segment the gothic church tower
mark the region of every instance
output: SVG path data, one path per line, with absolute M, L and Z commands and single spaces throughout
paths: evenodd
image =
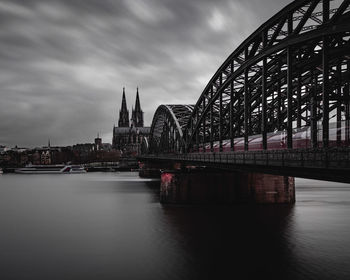
M 119 116 L 118 127 L 129 127 L 129 112 L 127 108 L 126 100 L 125 95 L 125 88 L 123 88 L 122 104 L 121 109 L 119 112 Z
M 141 109 L 139 96 L 138 87 L 137 89 L 135 105 L 135 109 L 132 110 L 132 122 L 133 126 L 138 127 L 144 127 L 143 115 L 143 111 Z
M 113 133 L 112 144 L 113 148 L 120 151 L 121 155 L 126 156 L 133 157 L 141 153 L 141 149 L 143 140 L 148 138 L 150 133 L 150 127 L 144 127 L 144 119 L 143 112 L 141 108 L 138 87 L 136 94 L 135 108 L 132 108 L 131 123 L 129 120 L 129 112 L 127 108 L 125 93 L 125 88 L 123 88 L 123 92 L 121 108 L 119 114 L 118 127 L 113 126 Z

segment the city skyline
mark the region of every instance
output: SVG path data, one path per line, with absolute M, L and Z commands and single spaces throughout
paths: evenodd
M 1 94 L 0 111 L 0 144 L 32 147 L 45 145 L 49 137 L 52 144 L 64 146 L 79 143 L 91 142 L 98 132 L 105 142 L 111 142 L 113 125 L 117 123 L 123 88 L 125 86 L 127 103 L 132 105 L 139 86 L 141 104 L 145 115 L 145 125 L 150 126 L 155 109 L 161 104 L 195 103 L 209 80 L 230 53 L 251 33 L 267 20 L 269 16 L 283 8 L 289 1 L 268 0 L 264 1 L 193 1 L 137 1 L 65 1 L 1 1 L 0 3 L 0 13 L 2 17 L 2 24 L 0 54 L 0 90 Z

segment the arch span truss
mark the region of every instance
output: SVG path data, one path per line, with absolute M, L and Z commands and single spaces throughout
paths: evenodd
M 184 140 L 172 137 L 170 141 L 175 141 L 180 146 L 185 144 L 188 150 L 213 150 L 214 143 L 218 143 L 221 151 L 224 139 L 229 141 L 233 151 L 235 138 L 243 138 L 245 151 L 249 148 L 249 136 L 261 134 L 262 147 L 266 150 L 268 133 L 283 131 L 286 135 L 286 146 L 293 149 L 293 133 L 304 127 L 309 127 L 311 132 L 311 147 L 321 146 L 326 148 L 329 146 L 330 126 L 335 125 L 337 129 L 337 141 L 345 138 L 349 142 L 350 134 L 350 89 L 350 0 L 298 0 L 291 3 L 265 23 L 246 39 L 226 60 L 216 72 L 203 91 L 194 108 L 186 126 Z M 163 137 L 170 137 L 171 128 L 179 130 L 180 125 L 175 125 L 174 119 L 165 116 L 170 116 L 170 110 L 165 106 L 158 108 L 152 128 L 154 134 L 153 145 L 159 149 L 166 145 L 176 145 L 172 142 L 165 144 Z M 163 114 L 167 124 L 166 131 L 162 132 L 163 122 L 156 119 Z
M 195 105 L 162 105 L 157 108 L 153 119 L 150 132 L 149 145 L 149 153 L 158 153 L 162 152 L 171 153 L 178 153 L 183 152 L 186 146 L 183 130 L 187 124 L 190 116 L 191 116 L 194 106 Z

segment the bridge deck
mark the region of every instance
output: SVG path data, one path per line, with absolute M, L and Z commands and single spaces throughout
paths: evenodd
M 344 148 L 321 149 L 277 150 L 253 151 L 242 152 L 202 153 L 176 154 L 167 154 L 149 155 L 141 156 L 139 159 L 143 161 L 157 161 L 162 162 L 166 161 L 181 162 L 190 165 L 211 167 L 226 170 L 243 170 L 250 171 L 293 176 L 314 179 L 326 180 L 344 182 L 350 182 L 350 148 Z

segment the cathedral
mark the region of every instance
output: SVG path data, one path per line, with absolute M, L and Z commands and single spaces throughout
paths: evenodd
M 125 155 L 136 155 L 140 154 L 141 146 L 144 137 L 148 138 L 150 131 L 150 127 L 144 127 L 143 112 L 141 108 L 138 88 L 137 87 L 136 96 L 135 107 L 132 110 L 131 118 L 129 122 L 129 111 L 127 108 L 125 93 L 125 88 L 123 88 L 123 91 L 121 108 L 119 111 L 119 115 L 118 126 L 113 126 L 113 137 L 112 142 L 113 148 L 121 151 Z

